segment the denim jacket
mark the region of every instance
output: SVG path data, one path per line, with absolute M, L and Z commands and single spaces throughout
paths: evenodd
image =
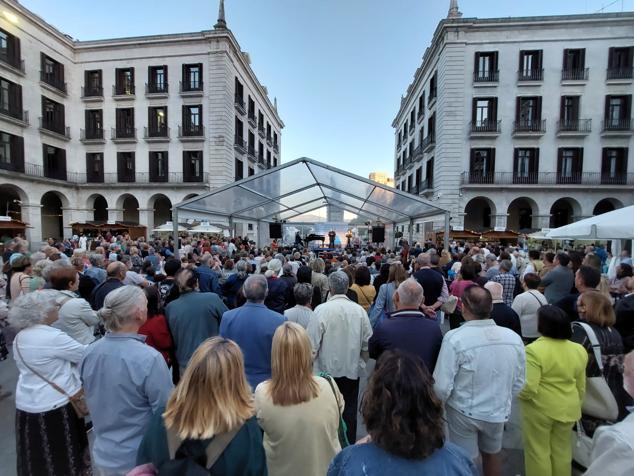
M 434 388 L 436 394 L 445 404 L 471 418 L 488 422 L 499 423 L 507 421 L 511 410 L 511 399 L 522 390 L 525 379 L 525 354 L 523 342 L 517 334 L 510 330 L 496 325 L 492 319 L 468 321 L 459 328 L 448 332 L 444 338 L 433 376 L 435 381 Z

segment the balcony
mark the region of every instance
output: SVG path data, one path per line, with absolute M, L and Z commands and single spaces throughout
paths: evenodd
M 248 122 L 250 126 L 250 127 L 255 128 L 257 127 L 257 120 L 254 114 L 253 113 L 249 113 L 248 116 Z
M 423 105 L 423 109 L 419 110 L 419 111 L 417 115 L 417 123 L 421 123 L 422 121 L 425 116 L 424 110 L 424 106 Z
M 147 142 L 170 142 L 170 128 L 166 126 L 154 126 L 152 127 L 144 127 L 144 140 Z
M 583 68 L 579 69 L 563 69 L 561 79 L 562 82 L 570 82 L 587 81 L 589 77 L 589 68 Z
M 473 77 L 473 83 L 495 83 L 499 82 L 499 70 L 494 70 L 496 71 L 490 70 L 492 71 L 478 71 L 474 72 Z
M 59 78 L 53 75 L 45 73 L 44 71 L 40 71 L 40 84 L 47 89 L 51 91 L 61 95 L 65 97 L 67 96 L 67 83 L 64 82 Z
M 272 137 L 269 135 L 267 135 L 266 138 L 266 142 L 269 147 L 272 147 Z
M 606 80 L 611 81 L 625 81 L 630 82 L 634 77 L 634 68 L 630 67 L 618 67 L 614 68 L 608 68 L 606 74 Z
M 279 147 L 277 142 L 273 142 L 273 147 L 272 145 L 273 150 L 275 153 L 279 153 Z
M 543 81 L 543 69 L 532 69 L 528 70 L 518 70 L 518 82 L 538 82 Z
M 239 136 L 235 135 L 237 136 L 234 136 L 234 148 L 240 155 L 244 155 L 246 151 L 246 141 L 244 141 L 243 137 Z
M 427 135 L 423 141 L 422 146 L 424 152 L 428 152 L 432 150 L 435 146 L 435 133 L 431 133 Z
M 576 119 L 574 120 L 561 120 L 557 122 L 557 136 L 581 136 L 589 134 L 591 131 L 591 119 Z
M 479 137 L 490 137 L 499 135 L 501 132 L 501 120 L 488 120 L 484 121 L 476 121 L 469 124 L 470 135 L 472 138 Z
M 137 142 L 136 132 L 136 128 L 128 127 L 119 127 L 111 129 L 111 140 L 116 143 L 126 143 Z
M 159 98 L 163 98 L 168 96 L 169 89 L 167 81 L 162 83 L 145 83 L 145 93 L 147 97 Z
M 81 99 L 86 102 L 92 102 L 103 101 L 104 97 L 103 96 L 103 87 L 91 87 L 87 88 L 83 86 L 81 88 Z
M 429 91 L 428 102 L 427 108 L 430 109 L 435 105 L 437 97 L 437 90 L 435 89 L 433 89 Z
M 412 123 L 409 128 L 409 134 L 410 136 L 414 134 L 415 130 L 415 125 L 416 124 Z
M 632 135 L 632 120 L 628 118 L 623 118 L 621 119 L 610 119 L 602 121 L 602 136 L 627 136 Z
M 112 88 L 112 93 L 113 99 L 118 100 L 130 100 L 135 99 L 135 84 L 124 84 L 122 85 L 114 85 Z
M 24 157 L 23 156 L 19 157 L 11 157 L 10 162 L 0 161 L 0 171 L 3 170 L 11 172 L 25 173 L 25 168 Z
M 95 128 L 93 129 L 80 129 L 80 142 L 87 144 L 94 144 L 105 143 L 104 128 Z
M 256 152 L 255 147 L 251 146 L 249 147 L 248 148 L 248 153 L 247 151 L 248 157 L 249 159 L 254 161 L 258 160 L 256 158 Z
M 185 81 L 187 82 L 179 81 L 179 91 L 181 96 L 191 97 L 198 96 L 202 96 L 204 92 L 204 85 L 203 81 Z
M 420 193 L 427 193 L 433 191 L 433 177 L 428 177 L 422 181 L 422 183 L 420 187 Z
M 540 136 L 546 133 L 546 120 L 525 120 L 523 121 L 514 121 L 513 126 L 513 136 Z
M 262 124 L 259 124 L 258 127 L 258 135 L 261 137 L 259 138 L 264 138 L 266 134 L 264 127 Z
M 178 126 L 178 135 L 179 139 L 183 142 L 190 141 L 205 141 L 205 130 L 204 126 L 196 125 L 191 125 L 187 126 Z
M 634 185 L 634 173 L 619 173 L 611 175 L 609 173 L 595 172 L 589 172 L 575 173 L 567 175 L 557 172 L 531 172 L 521 176 L 512 172 L 498 172 L 485 174 L 470 172 L 463 172 L 461 176 L 461 184 L 462 188 L 473 186 L 477 188 L 491 186 L 495 188 L 499 186 L 511 185 L 528 185 L 533 186 L 537 189 L 545 185 L 559 185 L 578 186 L 582 188 L 590 186 L 603 186 L 605 185 L 616 186 L 620 185 L 628 187 Z
M 411 163 L 417 162 L 418 160 L 422 159 L 423 155 L 423 148 L 422 144 L 420 145 L 414 149 L 413 153 L 409 156 L 412 157 Z
M 20 111 L 7 109 L 0 109 L 0 119 L 14 124 L 23 127 L 29 127 L 29 112 L 24 110 Z
M 39 117 L 39 128 L 40 132 L 55 138 L 67 141 L 71 140 L 70 131 L 70 127 L 60 124 L 56 124 L 55 122 L 48 120 L 44 117 Z
M 25 76 L 25 64 L 24 60 L 10 56 L 6 54 L 0 54 L 0 67 L 4 68 L 8 70 L 21 76 Z
M 234 105 L 237 112 L 242 116 L 246 114 L 245 105 L 244 99 L 242 97 L 236 96 L 234 98 Z

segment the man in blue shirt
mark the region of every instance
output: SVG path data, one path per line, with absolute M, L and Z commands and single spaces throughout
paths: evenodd
M 201 258 L 201 265 L 197 269 L 199 276 L 199 288 L 201 292 L 212 292 L 221 295 L 222 293 L 218 275 L 213 271 L 209 265 L 213 255 L 209 253 L 204 253 Z
M 262 275 L 252 275 L 244 282 L 243 289 L 247 302 L 241 307 L 223 313 L 220 329 L 220 335 L 236 342 L 240 347 L 244 355 L 246 377 L 253 390 L 263 381 L 271 378 L 271 360 L 272 340 L 275 330 L 287 319 L 282 315 L 269 309 L 263 304 L 268 292 L 268 286 L 266 278 Z

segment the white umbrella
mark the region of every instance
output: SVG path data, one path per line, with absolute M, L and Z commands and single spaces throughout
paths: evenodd
M 212 225 L 208 223 L 201 223 L 201 224 L 194 227 L 190 230 L 191 232 L 202 233 L 222 233 L 222 229 L 216 226 Z
M 166 222 L 166 223 L 157 227 L 150 231 L 153 233 L 173 233 L 173 223 L 171 222 Z M 189 230 L 185 227 L 179 224 L 178 229 L 179 232 L 185 232 Z
M 546 237 L 554 239 L 603 240 L 634 239 L 634 206 L 629 206 L 606 213 L 578 221 L 562 227 L 550 230 Z

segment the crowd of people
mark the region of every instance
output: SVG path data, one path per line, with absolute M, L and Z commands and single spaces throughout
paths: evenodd
M 520 414 L 526 476 L 570 475 L 573 461 L 585 465 L 588 474 L 630 475 L 634 456 L 634 416 L 628 413 L 634 392 L 634 281 L 628 252 L 611 259 L 601 246 L 556 253 L 479 243 L 453 243 L 450 250 L 440 250 L 430 243 L 401 246 L 399 251 L 367 247 L 319 254 L 305 248 L 259 248 L 243 238 L 186 238 L 179 243 L 108 235 L 48 243 L 33 254 L 24 240 L 14 239 L 4 247 L 0 334 L 11 348 L 20 375 L 15 392 L 18 475 L 165 475 L 178 474 L 359 476 L 392 474 L 469 475 L 503 475 L 501 454 L 506 426 L 513 414 Z M 360 415 L 367 437 L 356 427 Z M 369 377 L 365 390 L 359 389 L 362 377 Z M 88 431 L 95 437 L 89 448 Z

